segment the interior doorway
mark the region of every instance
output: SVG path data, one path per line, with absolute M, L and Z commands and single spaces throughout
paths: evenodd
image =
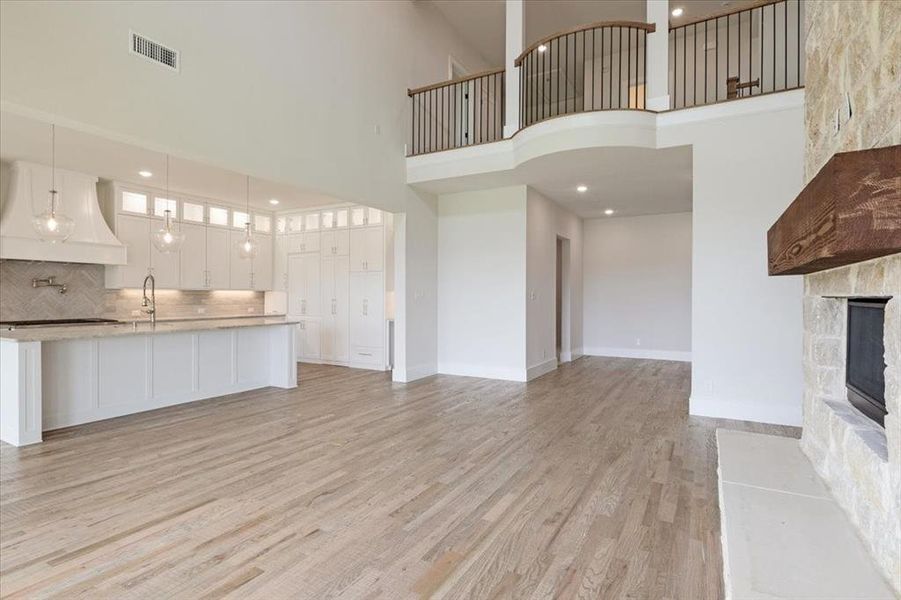
M 570 262 L 570 240 L 566 238 L 557 236 L 556 241 L 555 274 L 555 344 L 558 363 L 568 362 L 572 360 L 571 343 L 571 323 L 570 319 L 571 307 L 571 297 L 569 268 Z

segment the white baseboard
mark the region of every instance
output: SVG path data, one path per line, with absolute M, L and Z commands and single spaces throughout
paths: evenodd
M 557 369 L 557 359 L 555 358 L 543 362 L 528 368 L 527 373 L 527 379 L 530 381 L 534 379 Z
M 434 365 L 419 365 L 406 368 L 395 367 L 392 375 L 393 381 L 403 383 L 408 383 L 439 373 Z
M 584 349 L 584 354 L 588 356 L 616 357 L 646 359 L 691 362 L 691 352 L 646 349 L 604 347 L 589 347 Z
M 488 365 L 476 365 L 457 363 L 438 363 L 438 372 L 442 374 L 483 378 L 522 382 L 528 381 L 528 374 L 526 369 L 520 369 L 505 367 L 496 367 Z
M 754 422 L 801 427 L 802 423 L 802 411 L 800 398 L 794 403 L 786 403 L 779 405 L 769 402 L 737 401 L 692 393 L 689 400 L 689 415 Z

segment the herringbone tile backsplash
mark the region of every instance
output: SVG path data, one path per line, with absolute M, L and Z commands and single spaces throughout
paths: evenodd
M 131 313 L 140 308 L 141 290 L 108 290 L 104 288 L 104 266 L 97 265 L 9 260 L 0 260 L 0 321 L 15 320 L 101 317 L 125 320 L 138 318 Z M 157 293 L 158 318 L 233 316 L 264 313 L 264 293 L 248 291 L 187 291 L 161 290 Z M 32 288 L 32 279 L 55 276 L 58 282 L 67 284 L 67 292 L 61 295 L 56 288 Z

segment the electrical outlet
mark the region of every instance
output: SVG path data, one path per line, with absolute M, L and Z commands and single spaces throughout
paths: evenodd
M 704 381 L 703 387 L 705 392 L 708 393 L 713 393 L 714 389 L 714 386 L 713 381 L 708 379 Z
M 536 300 L 537 296 L 537 295 L 534 291 L 530 291 L 529 295 L 529 299 L 532 301 Z
M 139 310 L 132 310 L 131 312 L 131 316 L 139 316 L 141 315 L 141 311 Z
M 197 309 L 197 313 L 200 314 L 205 314 L 206 312 L 206 307 L 198 307 Z
M 640 338 L 636 338 L 635 343 L 636 346 L 641 346 L 641 340 Z

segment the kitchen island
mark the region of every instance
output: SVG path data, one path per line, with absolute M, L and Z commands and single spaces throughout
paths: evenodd
M 294 322 L 284 317 L 244 317 L 238 318 L 183 320 L 69 326 L 31 327 L 0 331 L 0 440 L 18 446 L 40 442 L 45 431 L 268 386 L 293 389 L 297 385 Z

